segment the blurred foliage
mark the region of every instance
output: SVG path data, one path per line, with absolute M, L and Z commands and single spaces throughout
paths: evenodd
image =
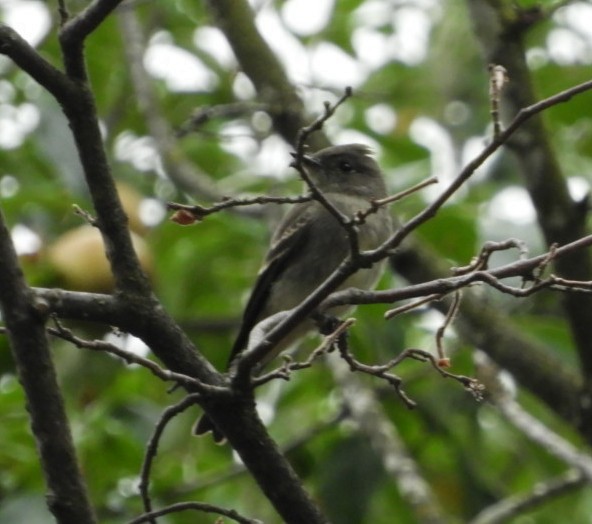
M 457 0 L 410 2 L 349 0 L 336 2 L 318 31 L 298 33 L 285 15 L 292 0 L 253 3 L 260 16 L 277 22 L 282 38 L 289 37 L 303 54 L 280 56 L 290 71 L 326 43 L 334 45 L 356 71 L 355 95 L 326 127 L 333 140 L 343 141 L 354 132 L 376 146 L 392 191 L 406 188 L 435 173 L 444 185 L 486 140 L 489 116 L 487 74 L 472 33 L 465 3 Z M 105 132 L 105 142 L 117 179 L 133 187 L 142 202 L 133 209 L 150 226 L 143 239 L 152 256 L 155 291 L 216 367 L 223 368 L 242 306 L 259 267 L 272 227 L 282 211 L 273 208 L 266 221 L 230 212 L 215 215 L 187 229 L 163 220 L 163 201 L 201 201 L 199 195 L 183 195 L 166 177 L 135 96 L 118 19 L 114 15 L 93 34 L 87 45 L 88 68 Z M 565 467 L 506 423 L 491 406 L 477 404 L 454 383 L 443 380 L 421 363 L 407 362 L 398 369 L 419 408 L 409 412 L 391 391 L 378 390 L 383 406 L 452 522 L 465 522 L 489 504 L 563 471 Z M 46 255 L 61 236 L 83 222 L 71 212 L 73 203 L 92 212 L 71 136 L 56 103 L 8 61 L 0 61 L 0 129 L 17 137 L 12 143 L 0 135 L 0 203 L 14 234 L 29 282 L 39 286 L 66 285 Z M 123 522 L 142 510 L 135 486 L 146 442 L 162 410 L 182 397 L 145 370 L 127 366 L 106 355 L 86 352 L 56 341 L 54 351 L 79 455 L 102 524 Z M 368 443 L 346 422 L 333 423 L 290 450 L 290 459 L 330 518 L 339 524 L 415 522 L 414 516 Z M 196 108 L 253 100 L 252 90 L 233 60 L 222 59 L 224 45 L 205 41 L 200 27 L 216 32 L 202 2 L 184 1 L 135 4 L 149 47 L 161 43 L 184 51 L 213 77 L 209 88 L 179 89 L 174 84 L 196 64 L 171 61 L 167 77 L 151 78 L 160 109 L 173 131 L 180 127 Z M 231 450 L 189 436 L 197 408 L 182 414 L 167 428 L 154 467 L 152 491 L 155 508 L 183 500 L 201 500 L 228 507 L 270 523 L 278 519 L 249 476 L 239 471 Z M 212 120 L 178 142 L 186 159 L 219 183 L 223 194 L 245 193 L 294 194 L 299 187 L 288 167 L 288 153 L 262 121 L 247 113 L 244 118 Z M 532 218 L 520 212 L 529 206 L 525 200 L 500 200 L 498 209 L 488 205 L 506 189 L 520 183 L 512 162 L 504 153 L 480 172 L 437 217 L 419 230 L 418 235 L 453 265 L 465 265 L 490 235 L 519 236 L 537 250 L 541 239 Z M 43 497 L 44 487 L 24 404 L 5 337 L 0 337 L 0 522 L 48 523 Z M 269 384 L 258 393 L 263 415 L 279 444 L 286 447 L 336 416 L 342 407 L 330 371 L 321 362 L 284 383 Z M 531 31 L 527 44 L 534 82 L 542 98 L 589 78 L 592 36 L 577 33 L 565 11 L 580 6 L 576 1 Z M 384 323 L 385 305 L 361 308 L 350 339 L 357 355 L 367 362 L 382 362 L 407 347 L 434 348 L 434 331 L 442 317 L 426 309 Z M 589 173 L 592 154 L 592 95 L 583 95 L 544 113 L 566 175 L 583 178 Z M 575 364 L 568 329 L 558 312 L 556 295 L 520 300 L 494 296 L 501 308 L 509 308 L 522 330 Z M 528 513 L 520 523 L 589 522 L 592 503 L 589 488 L 571 493 Z M 334 100 L 346 85 L 335 68 L 329 76 L 317 67 L 304 79 L 291 74 L 312 115 L 322 112 L 322 100 Z M 31 2 L 54 22 L 37 47 L 55 65 L 61 65 L 56 36 L 56 5 Z M 587 41 L 587 53 L 565 55 L 550 47 L 552 33 L 560 30 Z M 457 373 L 473 374 L 472 351 L 451 335 L 446 341 Z M 533 398 L 520 395 L 530 411 L 579 446 L 578 438 Z M 422 209 L 435 190 L 430 189 L 396 204 L 394 213 L 405 219 Z M 166 523 L 212 522 L 212 516 L 184 512 L 161 519 Z M 82 336 L 104 336 L 106 330 L 96 326 L 74 325 Z M 405 16 L 416 24 L 415 33 L 396 23 Z M 384 276 L 383 287 L 399 284 L 396 278 Z M 6 3 L 4 15 L 17 8 Z

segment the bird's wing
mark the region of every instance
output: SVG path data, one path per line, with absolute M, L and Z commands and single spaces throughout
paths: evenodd
M 287 214 L 278 227 L 273 237 L 271 246 L 266 258 L 266 264 L 260 272 L 246 307 L 239 332 L 234 344 L 228 363 L 228 368 L 236 356 L 246 348 L 251 330 L 261 320 L 260 316 L 266 305 L 273 283 L 281 276 L 284 269 L 288 267 L 294 255 L 304 249 L 308 240 L 313 222 L 313 202 L 296 206 Z M 204 414 L 195 425 L 193 432 L 197 435 L 213 432 L 215 443 L 224 443 L 224 436 L 215 426 L 209 417 Z
M 289 267 L 294 256 L 304 250 L 312 229 L 315 201 L 293 207 L 280 224 L 273 237 L 271 246 L 266 258 L 266 264 L 260 272 L 244 312 L 240 329 L 232 350 L 229 363 L 241 352 L 246 348 L 251 330 L 262 319 L 261 315 L 265 308 L 272 286 L 281 276 L 284 270 Z

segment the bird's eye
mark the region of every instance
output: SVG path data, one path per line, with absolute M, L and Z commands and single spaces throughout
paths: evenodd
M 353 171 L 353 167 L 351 163 L 347 161 L 342 161 L 339 163 L 339 167 L 342 172 L 347 173 Z

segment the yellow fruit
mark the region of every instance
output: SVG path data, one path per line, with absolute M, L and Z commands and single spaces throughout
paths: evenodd
M 62 286 L 67 289 L 92 292 L 111 292 L 114 287 L 114 282 L 101 236 L 97 229 L 89 225 L 83 225 L 65 233 L 56 240 L 48 249 L 48 260 L 60 278 Z M 150 274 L 152 269 L 152 257 L 149 249 L 144 239 L 132 231 L 131 236 L 134 249 L 145 272 Z

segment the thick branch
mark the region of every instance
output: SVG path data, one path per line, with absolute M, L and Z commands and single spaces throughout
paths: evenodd
M 150 295 L 150 287 L 140 268 L 127 228 L 127 218 L 120 203 L 103 146 L 94 100 L 88 85 L 80 81 L 86 78 L 85 72 L 76 71 L 69 79 L 42 59 L 40 55 L 12 30 L 5 26 L 0 25 L 0 52 L 10 57 L 26 72 L 50 91 L 62 107 L 70 124 L 98 216 L 97 223 L 103 236 L 118 290 L 129 293 L 139 293 L 145 297 Z M 85 31 L 105 15 L 105 10 L 117 2 L 97 1 L 88 8 L 89 18 L 76 18 L 67 25 L 74 31 L 76 45 L 64 48 L 65 61 L 71 53 L 71 60 L 77 63 L 78 59 L 75 53 L 82 53 L 82 42 L 77 41 L 86 35 Z M 73 67 L 78 68 L 83 66 L 83 62 Z
M 267 104 L 276 130 L 292 147 L 296 144 L 299 132 L 305 125 L 303 104 L 288 79 L 283 68 L 278 59 L 256 29 L 253 11 L 246 0 L 207 0 L 207 4 L 214 16 L 217 24 L 226 37 L 243 70 L 253 83 L 261 101 Z M 311 139 L 312 150 L 319 149 L 328 145 L 327 139 L 321 134 L 317 133 Z
M 31 415 L 31 423 L 46 480 L 48 492 L 48 506 L 60 524 L 91 524 L 96 522 L 83 479 L 77 461 L 63 401 L 52 362 L 44 327 L 44 316 L 47 306 L 34 298 L 24 280 L 8 231 L 0 213 L 0 305 L 8 331 L 10 343 L 18 374 L 27 398 L 27 408 Z
M 65 68 L 68 76 L 79 81 L 86 82 L 87 76 L 84 62 L 83 49 L 85 40 L 123 0 L 95 0 L 75 17 L 67 21 L 61 29 L 59 37 L 64 59 Z
M 6 25 L 0 24 L 0 54 L 6 55 L 19 67 L 26 72 L 36 81 L 53 95 L 58 100 L 70 98 L 73 94 L 74 86 L 64 74 L 47 61 L 19 35 L 12 29 Z
M 63 44 L 68 73 L 73 79 L 72 97 L 64 97 L 62 92 L 56 93 L 67 117 L 73 134 L 97 215 L 97 224 L 102 234 L 115 279 L 118 299 L 124 316 L 118 322 L 127 325 L 129 332 L 143 339 L 170 370 L 195 377 L 206 384 L 224 385 L 224 379 L 195 348 L 189 339 L 165 312 L 152 293 L 149 282 L 141 270 L 127 228 L 127 218 L 120 203 L 103 146 L 93 95 L 86 82 L 81 42 L 90 26 L 84 26 L 71 42 L 67 36 Z M 214 422 L 224 433 L 285 521 L 296 524 L 305 523 L 309 524 L 324 523 L 325 519 L 303 488 L 298 478 L 267 433 L 255 410 L 251 391 L 237 391 L 223 398 L 204 398 L 203 407 Z M 92 5 L 101 7 L 95 14 L 97 21 L 106 12 L 100 9 L 115 7 L 116 2 L 98 2 Z

